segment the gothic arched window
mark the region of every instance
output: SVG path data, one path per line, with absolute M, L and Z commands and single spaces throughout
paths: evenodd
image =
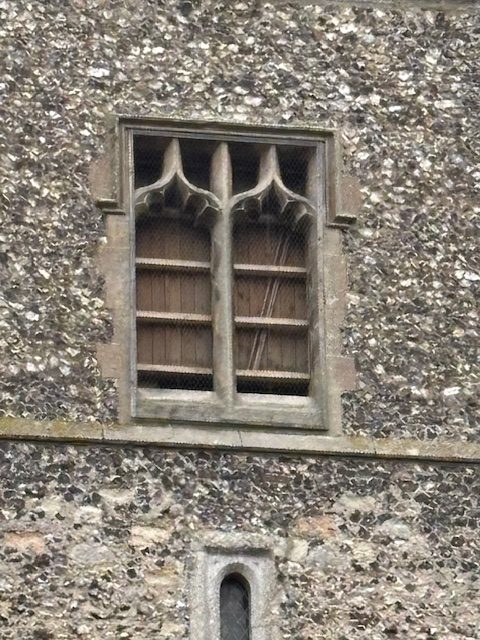
M 120 201 L 107 197 L 101 176 L 95 177 L 102 195 L 96 200 L 107 214 L 108 244 L 101 253 L 108 300 L 115 312 L 115 341 L 99 350 L 104 375 L 118 379 L 119 422 L 128 425 L 137 419 L 167 422 L 175 429 L 177 423 L 215 428 L 217 424 L 255 427 L 263 431 L 269 427 L 341 431 L 341 392 L 354 387 L 354 362 L 342 354 L 340 326 L 343 317 L 346 287 L 345 261 L 341 252 L 341 233 L 334 227 L 350 224 L 357 199 L 356 182 L 340 176 L 339 147 L 332 132 L 214 124 L 121 118 L 118 123 L 118 153 L 122 163 L 99 165 L 101 175 L 112 172 L 112 189 L 117 189 Z M 149 438 L 163 439 L 168 430 L 148 428 Z
M 220 589 L 220 612 L 221 640 L 250 640 L 251 636 L 250 631 L 250 591 L 248 583 L 240 574 L 230 574 L 222 581 Z

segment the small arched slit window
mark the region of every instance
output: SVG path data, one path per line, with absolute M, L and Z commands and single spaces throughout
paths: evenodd
M 251 636 L 250 631 L 250 591 L 248 583 L 242 575 L 233 573 L 225 577 L 221 584 L 220 591 L 220 612 L 221 640 L 250 640 Z

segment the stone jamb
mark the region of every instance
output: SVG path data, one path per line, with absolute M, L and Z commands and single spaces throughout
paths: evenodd
M 250 590 L 250 606 L 251 640 L 276 640 L 279 636 L 275 624 L 273 608 L 275 588 L 273 550 L 273 544 L 270 540 L 258 535 L 240 532 L 229 533 L 225 532 L 211 532 L 194 542 L 194 563 L 190 585 L 190 640 L 220 640 L 220 586 L 224 578 L 231 573 L 238 573 L 247 580 Z

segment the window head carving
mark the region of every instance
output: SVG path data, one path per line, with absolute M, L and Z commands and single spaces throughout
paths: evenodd
M 180 122 L 158 127 L 133 121 L 122 125 L 126 157 L 133 159 L 124 172 L 125 211 L 130 224 L 131 286 L 120 293 L 131 312 L 131 323 L 120 343 L 127 346 L 129 370 L 124 373 L 131 390 L 130 416 L 149 419 L 326 429 L 332 416 L 338 416 L 340 386 L 336 378 L 341 311 L 342 264 L 337 231 L 327 231 L 328 217 L 335 203 L 336 183 L 333 177 L 332 136 L 308 133 L 284 135 L 282 130 L 255 128 L 246 136 L 226 126 L 197 130 Z M 325 273 L 331 255 L 338 260 L 338 274 Z
M 212 214 L 219 211 L 220 203 L 214 193 L 193 184 L 186 176 L 184 170 L 180 142 L 178 138 L 168 139 L 159 164 L 159 178 L 152 183 L 135 190 L 135 214 L 137 218 L 145 213 L 161 215 L 192 216 L 195 222 L 210 218 Z M 198 170 L 192 171 L 194 180 L 201 181 L 203 169 L 198 159 Z M 192 159 L 188 148 L 185 153 L 188 160 Z

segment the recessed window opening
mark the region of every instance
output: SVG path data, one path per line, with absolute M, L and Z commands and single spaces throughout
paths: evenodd
M 220 625 L 221 629 L 220 640 L 250 640 L 251 636 L 251 613 L 250 590 L 247 580 L 241 575 L 237 573 L 232 573 L 225 577 L 220 586 Z
M 312 158 L 312 148 L 251 143 L 223 143 L 205 140 L 137 136 L 135 148 L 136 178 L 139 185 L 152 178 L 152 184 L 136 190 L 137 381 L 140 387 L 172 389 L 213 390 L 215 386 L 211 277 L 223 277 L 212 272 L 211 233 L 220 216 L 230 216 L 232 224 L 232 294 L 234 367 L 237 392 L 308 396 L 310 380 L 307 298 L 306 226 L 302 215 L 311 204 L 304 196 L 289 190 L 293 188 L 306 193 L 308 163 Z M 222 300 L 216 300 L 217 305 L 228 304 Z
M 212 341 L 210 255 L 210 231 L 207 225 L 196 219 L 191 207 L 182 198 L 182 191 L 173 179 L 164 189 L 151 194 L 145 211 L 141 210 L 136 215 L 136 273 L 137 361 L 138 385 L 146 388 L 172 389 L 213 390 L 212 364 Z
M 155 182 L 160 176 L 162 172 L 164 152 L 168 141 L 162 137 L 150 135 L 140 135 L 135 137 L 134 156 L 135 188 L 139 188 Z
M 300 232 L 293 231 L 286 225 L 282 225 L 272 214 L 271 202 L 267 201 L 262 216 L 236 225 L 234 231 L 234 298 L 235 320 L 235 350 L 237 366 L 237 390 L 242 393 L 251 393 L 289 395 L 308 395 L 310 378 L 307 301 L 307 278 L 305 236 Z
M 307 180 L 309 172 L 309 165 L 311 164 L 314 154 L 311 147 L 299 147 L 292 145 L 279 145 L 278 150 L 279 164 L 282 178 L 285 185 L 290 190 L 303 196 L 307 195 Z
M 189 182 L 196 186 L 206 190 L 210 190 L 211 163 L 216 144 L 207 140 L 181 139 L 180 144 L 183 169 L 185 176 Z
M 257 185 L 259 177 L 259 171 L 260 153 L 261 145 L 246 143 L 230 143 L 229 146 L 232 169 L 232 191 L 234 195 L 254 188 Z

